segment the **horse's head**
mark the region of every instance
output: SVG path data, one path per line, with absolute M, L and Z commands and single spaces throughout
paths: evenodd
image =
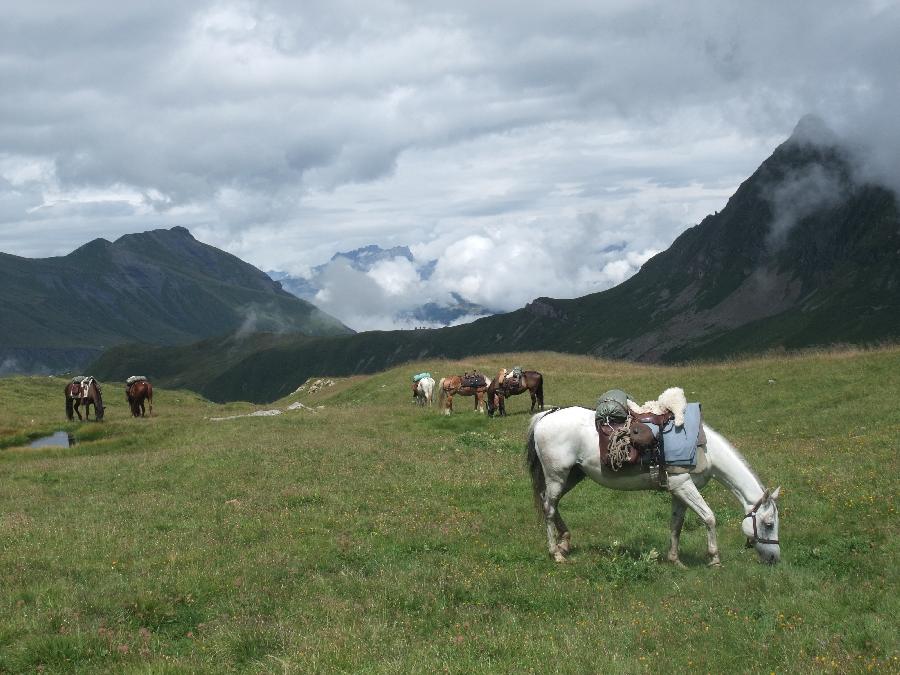
M 96 380 L 91 380 L 89 395 L 92 394 L 95 410 L 95 417 L 97 421 L 101 421 L 103 419 L 105 410 L 102 398 L 101 388 L 100 387 Z
M 771 492 L 767 488 L 763 495 L 745 516 L 742 526 L 742 531 L 748 537 L 747 545 L 755 548 L 761 562 L 771 564 L 779 562 L 780 558 L 779 527 L 779 516 L 777 506 L 777 500 L 780 495 L 780 487 Z

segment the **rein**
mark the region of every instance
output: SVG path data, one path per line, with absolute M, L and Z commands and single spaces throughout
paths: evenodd
M 775 539 L 760 538 L 758 534 L 757 519 L 757 512 L 759 508 L 769 496 L 768 489 L 759 500 L 753 505 L 751 509 L 744 517 L 744 519 L 749 518 L 751 519 L 753 530 L 753 536 L 747 538 L 747 546 L 748 548 L 752 546 L 756 543 L 769 544 L 779 544 L 779 540 Z

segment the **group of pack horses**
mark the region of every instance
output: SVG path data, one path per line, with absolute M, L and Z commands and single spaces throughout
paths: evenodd
M 454 395 L 475 396 L 475 410 L 505 415 L 505 397 L 529 391 L 531 398 L 531 413 L 539 405 L 540 411 L 531 417 L 526 436 L 526 465 L 531 480 L 534 503 L 544 520 L 549 555 L 558 562 L 566 562 L 571 550 L 571 534 L 559 510 L 560 500 L 586 477 L 605 487 L 617 490 L 666 490 L 671 496 L 670 545 L 666 560 L 683 567 L 679 557 L 680 537 L 687 509 L 694 511 L 706 527 L 709 565 L 720 565 L 715 516 L 699 491 L 713 478 L 724 486 L 739 500 L 745 515 L 740 525 L 748 548 L 754 548 L 761 563 L 777 563 L 780 558 L 778 499 L 781 489 L 767 489 L 741 454 L 724 436 L 703 422 L 703 461 L 688 471 L 676 471 L 674 467 L 661 466 L 663 480 L 641 463 L 614 469 L 602 460 L 598 449 L 600 429 L 593 409 L 578 406 L 544 409 L 543 375 L 537 371 L 514 369 L 512 376 L 503 369 L 492 380 L 476 373 L 441 378 L 436 386 L 441 409 L 450 415 Z M 94 405 L 95 419 L 102 420 L 104 415 L 101 386 L 93 377 L 76 378 L 65 387 L 67 418 L 82 417 L 79 408 L 83 407 L 87 418 L 90 406 Z M 130 378 L 126 383 L 126 398 L 134 417 L 145 416 L 145 401 L 152 415 L 152 385 L 144 378 Z M 413 396 L 420 405 L 431 405 L 436 382 L 429 375 L 413 383 Z
M 92 376 L 80 376 L 73 379 L 64 387 L 66 416 L 69 421 L 73 421 L 76 415 L 79 420 L 90 419 L 90 409 L 93 405 L 95 420 L 99 421 L 103 420 L 105 413 L 100 383 Z M 127 379 L 125 386 L 126 400 L 134 417 L 144 417 L 147 413 L 152 415 L 153 405 L 153 387 L 148 379 L 141 377 Z M 80 414 L 83 407 L 84 417 Z
M 542 411 L 544 407 L 543 376 L 539 371 L 514 369 L 510 372 L 502 368 L 493 379 L 487 377 L 474 371 L 463 375 L 455 375 L 441 378 L 437 385 L 430 375 L 413 382 L 412 388 L 413 398 L 422 406 L 431 405 L 433 401 L 434 389 L 437 388 L 439 405 L 443 412 L 448 415 L 453 411 L 453 397 L 457 395 L 474 397 L 474 410 L 492 415 L 506 416 L 505 399 L 509 396 L 518 395 L 528 391 L 531 397 L 531 413 L 538 405 Z
M 526 462 L 531 481 L 534 502 L 544 521 L 549 555 L 559 562 L 566 562 L 571 550 L 571 532 L 560 514 L 559 501 L 586 477 L 605 487 L 617 490 L 666 490 L 671 496 L 670 546 L 665 559 L 678 566 L 683 566 L 679 557 L 680 537 L 687 509 L 694 511 L 706 527 L 709 565 L 720 566 L 715 516 L 699 491 L 714 478 L 724 486 L 739 500 L 745 515 L 740 525 L 748 548 L 754 548 L 761 562 L 771 564 L 780 561 L 779 518 L 777 502 L 782 488 L 767 489 L 743 456 L 727 439 L 704 422 L 702 428 L 703 445 L 697 451 L 702 460 L 688 470 L 663 464 L 652 469 L 642 462 L 614 469 L 602 459 L 599 451 L 600 425 L 593 409 L 578 406 L 556 407 L 544 411 L 543 374 L 532 370 L 515 372 L 513 378 L 504 368 L 494 379 L 466 374 L 441 378 L 437 383 L 429 375 L 414 382 L 412 387 L 414 400 L 421 406 L 431 405 L 436 388 L 440 410 L 448 416 L 452 411 L 453 395 L 474 396 L 476 411 L 506 416 L 505 397 L 530 392 L 532 419 L 527 429 Z

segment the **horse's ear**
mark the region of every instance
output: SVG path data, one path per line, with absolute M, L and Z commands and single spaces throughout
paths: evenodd
M 772 500 L 776 500 L 779 498 L 780 494 L 781 487 L 779 486 L 771 493 L 770 498 Z

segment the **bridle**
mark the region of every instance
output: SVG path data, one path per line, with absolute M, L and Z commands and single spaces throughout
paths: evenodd
M 749 518 L 751 519 L 753 530 L 753 537 L 748 537 L 746 547 L 752 547 L 755 543 L 770 544 L 779 544 L 779 539 L 774 539 L 760 538 L 758 534 L 757 517 L 757 512 L 762 504 L 768 499 L 770 491 L 766 490 L 760 499 L 753 505 L 751 509 L 744 517 L 744 519 Z

